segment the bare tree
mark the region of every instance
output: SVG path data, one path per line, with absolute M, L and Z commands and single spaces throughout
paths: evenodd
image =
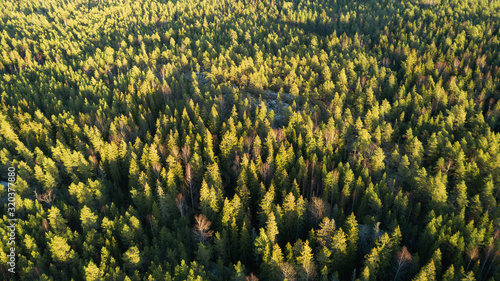
M 244 139 L 244 145 L 245 151 L 246 153 L 250 153 L 253 145 L 254 139 L 255 137 L 252 135 L 248 136 L 247 135 Z
M 194 212 L 194 197 L 193 193 L 194 185 L 192 170 L 191 165 L 188 163 L 186 167 L 185 174 L 185 183 L 189 190 L 191 202 L 192 211 Z
M 166 73 L 165 68 L 163 65 L 160 70 L 160 74 L 162 78 L 162 81 L 165 80 L 165 75 Z
M 99 165 L 99 161 L 98 156 L 92 148 L 90 150 L 90 160 L 93 167 L 96 173 L 97 173 Z
M 202 243 L 204 244 L 210 240 L 210 239 L 213 235 L 214 231 L 210 230 L 211 222 L 207 219 L 205 215 L 201 214 L 197 215 L 195 215 L 195 220 L 196 222 L 194 226 L 193 230 L 197 239 Z
M 46 232 L 47 232 L 51 229 L 50 228 L 48 221 L 45 219 L 43 219 L 42 222 L 42 229 Z
M 318 197 L 313 196 L 311 201 L 308 206 L 308 210 L 313 220 L 315 225 L 319 225 L 317 224 L 324 218 L 327 213 L 328 206 L 327 205 L 324 201 L 324 200 Z
M 180 212 L 182 218 L 184 216 L 184 212 L 186 207 L 184 196 L 183 197 L 182 193 L 179 193 L 175 201 L 176 203 L 176 205 Z
M 189 162 L 191 155 L 190 146 L 188 145 L 184 145 L 181 149 L 182 161 L 183 159 L 185 165 L 186 164 Z
M 271 168 L 269 164 L 268 163 L 263 163 L 259 169 L 259 172 L 263 179 L 266 184 L 267 182 L 267 181 L 271 175 Z
M 161 144 L 157 146 L 158 153 L 161 158 L 161 159 L 165 160 L 168 156 L 169 151 L 168 150 L 167 146 L 163 144 Z
M 303 265 L 303 272 L 300 272 L 301 274 L 300 280 L 316 280 L 318 276 L 317 275 L 317 270 L 316 266 L 314 262 L 313 262 Z
M 146 220 L 150 226 L 151 232 L 153 231 L 153 218 L 151 214 L 147 214 L 149 215 L 146 215 Z
M 394 280 L 397 280 L 399 273 L 405 269 L 411 262 L 412 260 L 412 256 L 408 251 L 405 245 L 403 248 L 397 253 L 396 258 L 396 266 L 397 268 Z
M 315 179 L 316 163 L 317 158 L 315 157 L 313 157 L 311 165 L 311 171 L 310 188 L 310 192 L 309 197 L 310 199 L 313 195 L 314 197 L 313 190 L 315 186 Z
M 237 154 L 235 157 L 234 162 L 233 169 L 236 171 L 238 171 L 240 168 L 241 157 Z
M 245 277 L 245 281 L 257 281 L 259 280 L 252 272 L 250 275 Z
M 478 246 L 476 246 L 471 249 L 467 251 L 467 255 L 469 259 L 467 266 L 466 270 L 467 272 L 470 266 L 471 262 L 479 257 L 479 253 Z
M 52 188 L 50 189 L 44 193 L 39 195 L 36 190 L 34 190 L 35 198 L 40 202 L 44 202 L 49 204 L 50 205 L 51 205 L 56 196 Z
M 286 280 L 293 281 L 297 280 L 297 273 L 293 265 L 287 262 L 283 262 L 280 266 L 281 280 Z
M 278 129 L 273 129 L 273 131 L 276 137 L 277 145 L 279 146 L 284 139 L 285 139 L 285 135 L 282 128 L 276 128 Z
M 495 240 L 499 238 L 500 236 L 500 230 L 496 230 L 494 233 L 492 243 L 488 246 L 488 250 L 487 251 L 486 256 L 482 262 L 481 271 L 480 269 L 478 281 L 479 280 L 481 280 L 483 275 L 483 270 L 485 269 L 487 262 L 493 254 L 493 258 L 488 268 L 484 274 L 487 275 L 495 261 L 496 257 L 500 255 L 500 251 L 495 250 Z
M 492 267 L 495 263 L 496 258 L 499 256 L 500 256 L 500 251 L 494 251 L 493 254 L 493 258 L 489 265 L 487 271 L 486 269 L 485 275 L 487 276 L 490 271 Z
M 160 174 L 161 170 L 162 169 L 161 164 L 156 162 L 152 164 L 152 168 L 158 180 L 160 178 Z
M 161 89 L 161 92 L 164 102 L 167 103 L 167 101 L 171 98 L 172 94 L 171 88 L 169 86 L 166 82 L 163 82 L 163 83 L 160 89 Z

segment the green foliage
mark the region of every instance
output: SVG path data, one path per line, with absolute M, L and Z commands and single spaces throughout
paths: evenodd
M 50 250 L 52 259 L 56 262 L 64 263 L 69 262 L 75 257 L 75 252 L 71 248 L 66 239 L 60 236 L 55 236 L 50 239 L 50 242 L 48 243 Z
M 16 247 L 18 275 L 7 275 L 8 251 L 8 230 L 2 229 L 0 255 L 2 276 L 10 280 L 256 280 L 454 280 L 492 280 L 499 277 L 500 175 L 500 79 L 499 2 L 482 0 L 320 1 L 120 1 L 24 1 L 0 0 L 0 182 L 9 182 L 9 167 L 15 167 Z M 1 204 L 0 213 L 8 215 L 9 204 Z M 0 197 L 8 200 L 8 189 L 1 188 Z M 6 215 L 0 219 L 1 225 L 9 225 Z

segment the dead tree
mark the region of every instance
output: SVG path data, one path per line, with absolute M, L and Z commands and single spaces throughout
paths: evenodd
M 197 215 L 195 215 L 195 220 L 196 222 L 194 226 L 193 231 L 197 240 L 201 242 L 202 244 L 206 244 L 210 239 L 213 235 L 214 231 L 210 230 L 211 222 L 207 219 L 205 215 L 201 214 Z
M 397 253 L 396 258 L 396 269 L 397 267 L 396 273 L 394 279 L 394 281 L 397 280 L 399 274 L 410 264 L 412 260 L 412 256 L 407 249 L 406 246 L 402 246 L 404 247 Z
M 34 195 L 36 199 L 40 202 L 44 202 L 49 204 L 50 205 L 51 205 L 56 196 L 52 188 L 42 194 L 38 194 L 36 190 L 34 190 Z

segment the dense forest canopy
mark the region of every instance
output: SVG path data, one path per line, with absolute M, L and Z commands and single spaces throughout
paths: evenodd
M 171 1 L 91 0 L 0 1 L 0 179 L 6 188 L 1 188 L 0 269 L 3 280 L 419 280 L 500 280 L 500 2 L 495 0 L 357 0 L 282 1 L 188 0 Z M 16 274 L 9 272 L 7 183 L 9 167 L 15 167 Z

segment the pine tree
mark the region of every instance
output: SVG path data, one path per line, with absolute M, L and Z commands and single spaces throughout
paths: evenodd
M 141 252 L 140 251 L 137 246 L 133 246 L 130 248 L 125 252 L 123 257 L 124 263 L 125 268 L 132 270 L 138 268 L 142 265 L 143 261 L 143 257 Z
M 343 180 L 344 186 L 343 184 L 342 192 L 342 196 L 345 207 L 346 206 L 348 205 L 348 201 L 352 194 L 354 185 L 354 174 L 352 170 L 350 168 L 349 164 L 347 164 L 345 170 Z
M 274 212 L 271 212 L 268 217 L 268 219 L 266 225 L 266 230 L 267 236 L 271 244 L 273 245 L 277 242 L 276 240 L 279 233 L 278 227 L 276 222 L 276 218 Z
M 87 228 L 95 228 L 98 226 L 97 219 L 98 219 L 97 215 L 94 214 L 91 209 L 86 206 L 84 206 L 81 211 L 80 214 L 80 218 L 82 222 L 82 226 L 86 227 Z
M 196 255 L 196 259 L 201 265 L 208 266 L 212 257 L 213 253 L 213 248 L 211 244 L 204 244 L 200 242 L 197 244 L 198 248 L 195 253 Z
M 325 201 L 330 203 L 331 207 L 332 206 L 334 202 L 338 202 L 339 196 L 338 178 L 338 174 L 337 170 L 333 170 L 335 171 L 329 171 L 324 180 L 324 188 L 322 196 Z
M 234 264 L 234 273 L 232 277 L 232 280 L 239 281 L 245 281 L 245 266 L 240 262 L 242 261 L 238 261 L 237 264 Z
M 48 243 L 52 258 L 55 262 L 65 263 L 69 262 L 75 257 L 75 253 L 68 244 L 67 239 L 60 236 L 55 236 L 51 238 L 50 237 L 50 242 Z
M 85 276 L 86 280 L 96 281 L 101 279 L 102 277 L 102 273 L 101 273 L 99 268 L 92 262 L 94 261 L 89 261 L 88 265 L 85 268 Z
M 273 192 L 269 191 L 265 193 L 265 195 L 260 204 L 259 219 L 260 224 L 263 225 L 267 222 L 268 218 L 271 213 L 273 205 L 274 197 L 274 196 Z
M 271 254 L 272 246 L 264 228 L 260 228 L 259 236 L 255 239 L 254 245 L 257 253 L 261 261 L 260 266 L 263 276 L 268 277 L 270 277 L 272 269 L 272 267 L 270 263 L 271 261 Z
M 337 272 L 341 274 L 350 274 L 350 272 L 345 271 L 346 262 L 348 258 L 348 243 L 345 232 L 340 227 L 333 236 L 331 240 L 331 244 L 332 262 L 331 268 L 333 272 Z
M 317 237 L 318 241 L 321 246 L 329 246 L 330 244 L 336 228 L 334 219 L 330 219 L 326 217 L 325 216 L 319 225 L 319 228 L 317 232 Z
M 62 217 L 60 210 L 56 207 L 54 206 L 53 205 L 49 211 L 48 217 L 51 229 L 55 232 L 61 232 L 65 230 L 66 230 L 67 225 L 67 220 Z
M 348 216 L 344 226 L 347 239 L 347 243 L 346 272 L 349 274 L 353 270 L 355 262 L 357 256 L 358 246 L 358 241 L 359 237 L 358 235 L 359 231 L 357 227 L 358 223 L 355 217 L 354 212 Z
M 436 280 L 436 269 L 434 263 L 435 262 L 431 260 L 428 264 L 421 268 L 421 269 L 417 275 L 411 280 L 415 281 L 432 280 Z
M 296 260 L 297 258 L 297 264 L 301 266 L 302 272 L 302 278 L 306 280 L 309 280 L 315 278 L 316 274 L 316 267 L 313 259 L 313 255 L 311 247 L 309 245 L 309 241 L 306 240 L 305 242 L 301 243 L 300 248 L 300 252 L 299 250 Z

